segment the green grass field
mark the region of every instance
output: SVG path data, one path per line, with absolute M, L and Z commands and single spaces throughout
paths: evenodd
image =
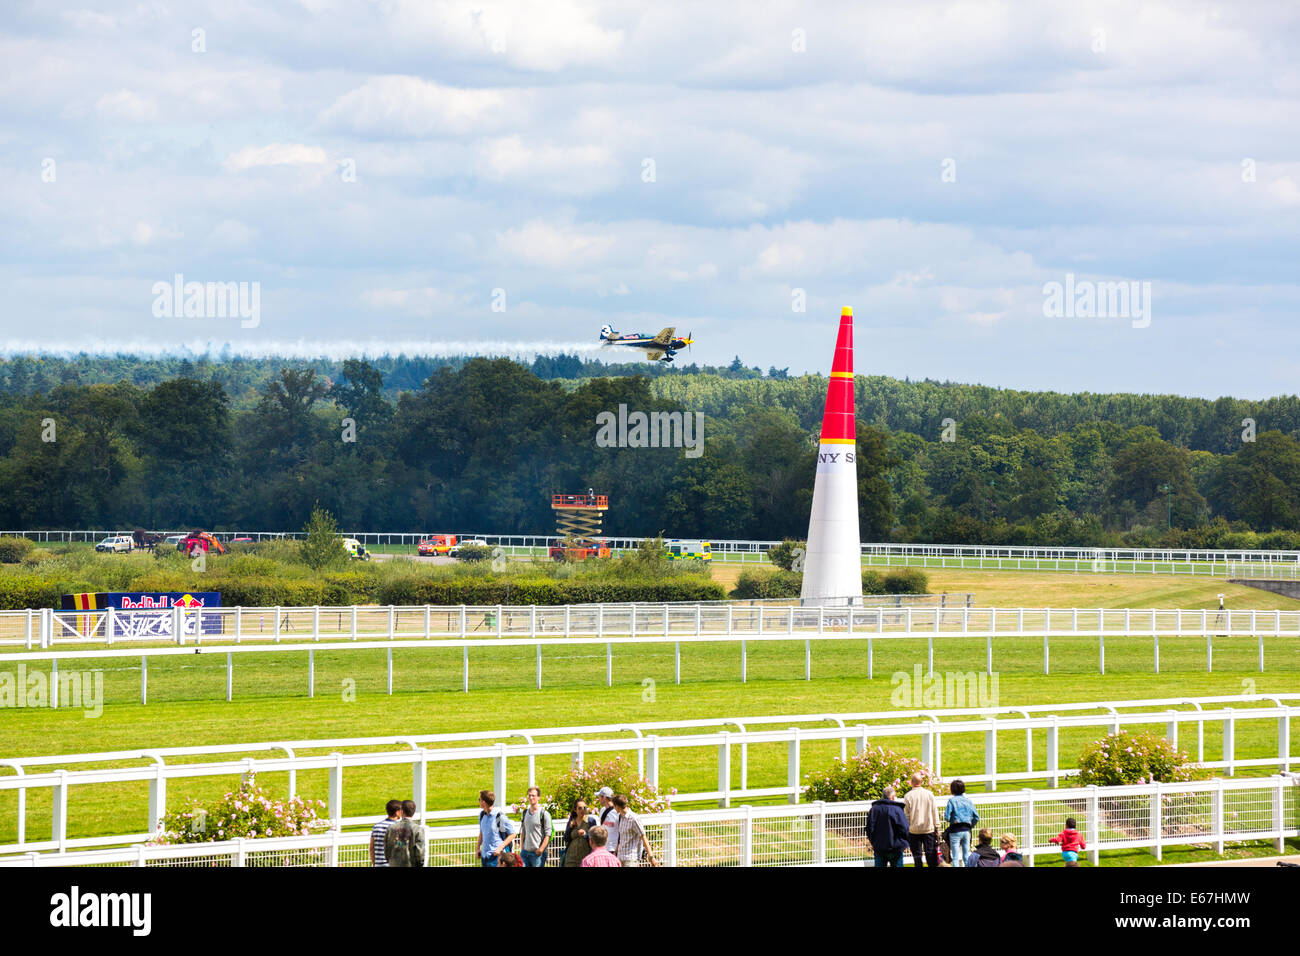
M 814 646 L 812 681 L 803 680 L 803 640 L 749 645 L 748 682 L 741 684 L 738 648 L 719 645 L 683 646 L 683 684 L 674 685 L 671 643 L 616 652 L 612 687 L 606 687 L 603 648 L 551 648 L 544 653 L 543 690 L 535 690 L 532 648 L 492 648 L 471 652 L 471 692 L 462 693 L 460 651 L 421 646 L 395 652 L 394 695 L 388 696 L 383 651 L 316 652 L 315 698 L 307 698 L 306 656 L 275 653 L 236 659 L 233 702 L 225 702 L 225 657 L 154 659 L 149 667 L 150 704 L 139 705 L 139 663 L 128 659 L 104 668 L 105 705 L 98 719 L 72 709 L 0 709 L 0 757 L 236 742 L 462 731 L 755 715 L 890 710 L 891 674 L 925 662 L 925 640 L 876 641 L 874 680 L 865 677 L 865 640 Z M 1255 639 L 1216 639 L 1214 674 L 1205 673 L 1202 639 L 1161 640 L 1161 675 L 1150 674 L 1150 639 L 1106 639 L 1107 675 L 1096 673 L 1096 638 L 1052 640 L 1052 675 L 1042 676 L 1040 639 L 997 640 L 994 659 L 1002 705 L 1300 691 L 1300 642 L 1267 641 L 1266 673 L 1256 673 Z M 988 603 L 1009 604 L 985 574 L 1040 599 L 1016 603 L 1092 606 L 1204 606 L 1223 588 L 1221 582 L 1157 576 L 1139 582 L 1110 575 L 1053 575 L 1052 601 L 1041 600 L 1048 575 L 1018 575 L 1002 572 L 955 572 L 942 588 L 996 594 Z M 70 797 L 70 837 L 148 829 L 146 783 L 76 788 Z M 350 770 L 345 776 L 343 815 L 375 813 L 388 798 L 410 793 L 409 768 Z M 478 788 L 492 785 L 491 764 L 436 764 L 430 773 L 430 809 L 472 806 Z M 683 791 L 713 789 L 717 782 L 716 750 L 667 753 L 660 781 Z M 945 735 L 943 773 L 947 779 L 983 769 L 983 736 Z M 936 641 L 935 671 L 983 671 L 984 640 Z M 749 786 L 785 784 L 785 745 L 755 746 L 748 753 Z M 1276 755 L 1276 721 L 1244 722 L 1237 725 L 1236 752 L 1241 757 Z M 169 785 L 168 806 L 215 796 L 237 784 L 233 778 L 174 781 Z M 29 840 L 49 832 L 48 794 L 32 790 L 26 807 Z M 1025 734 L 999 735 L 999 767 L 1023 769 Z M 1062 764 L 1069 766 L 1100 729 L 1062 732 Z M 812 771 L 838 757 L 838 744 L 806 744 L 802 769 Z M 15 839 L 16 795 L 0 793 L 0 843 Z M 324 772 L 302 772 L 297 781 L 299 793 L 324 800 L 328 784 Z M 1143 851 L 1106 852 L 1106 865 L 1143 865 L 1154 861 Z M 563 771 L 567 759 L 539 758 L 537 775 L 544 786 Z M 1211 849 L 1167 850 L 1166 863 L 1216 858 Z M 1216 760 L 1221 752 L 1220 727 L 1206 726 L 1205 757 Z M 511 763 L 512 801 L 523 788 L 523 761 Z M 1284 606 L 1274 595 L 1244 590 L 1232 600 L 1260 597 L 1263 606 Z M 919 754 L 920 739 L 897 738 L 887 745 Z M 1270 852 L 1268 844 L 1232 847 L 1228 856 Z M 1038 732 L 1033 742 L 1035 766 L 1042 767 L 1046 738 Z M 282 792 L 287 775 L 273 773 L 260 782 Z M 732 785 L 740 786 L 739 749 L 732 757 Z M 1195 741 L 1190 726 L 1184 726 L 1183 748 Z

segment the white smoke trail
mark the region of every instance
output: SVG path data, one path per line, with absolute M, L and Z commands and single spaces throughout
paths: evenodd
M 518 357 L 577 353 L 590 355 L 603 348 L 600 342 L 490 341 L 369 340 L 343 340 L 319 341 L 299 339 L 236 343 L 218 343 L 210 340 L 168 344 L 145 340 L 125 342 L 96 340 L 80 341 L 74 346 L 59 346 L 31 341 L 9 340 L 0 343 L 0 355 L 11 357 L 22 355 L 42 355 L 69 358 L 83 353 L 94 356 L 131 355 L 147 357 L 218 357 L 223 354 L 248 358 L 283 358 L 340 360 L 346 358 L 469 356 L 478 357 Z

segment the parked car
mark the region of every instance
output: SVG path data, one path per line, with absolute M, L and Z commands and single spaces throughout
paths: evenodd
M 165 537 L 162 542 L 164 546 L 176 547 L 179 551 L 179 545 L 187 536 L 183 534 L 174 534 Z
M 420 556 L 431 556 L 436 553 L 434 540 L 430 538 L 421 538 L 417 544 L 417 554 Z
M 97 552 L 118 553 L 129 553 L 132 549 L 133 545 L 131 536 L 127 535 L 113 535 L 105 538 L 94 547 Z
M 453 556 L 457 554 L 461 548 L 467 546 L 471 547 L 488 548 L 490 547 L 484 539 L 463 539 L 450 548 L 447 553 Z

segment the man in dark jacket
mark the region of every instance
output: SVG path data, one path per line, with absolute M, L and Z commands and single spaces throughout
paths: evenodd
M 903 852 L 908 846 L 908 824 L 903 802 L 894 800 L 895 792 L 894 787 L 885 787 L 881 799 L 874 801 L 868 813 L 865 829 L 874 854 L 874 867 L 902 867 Z

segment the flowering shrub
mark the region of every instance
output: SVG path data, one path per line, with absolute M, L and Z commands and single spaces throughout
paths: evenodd
M 1128 784 L 1144 784 L 1158 781 L 1167 783 L 1189 781 L 1196 777 L 1198 768 L 1189 762 L 1188 754 L 1177 750 L 1164 736 L 1150 733 L 1132 735 L 1122 730 L 1094 742 L 1085 748 L 1079 759 L 1080 770 L 1079 781 L 1082 785 L 1112 786 Z
M 804 775 L 807 781 L 803 789 L 804 799 L 811 801 L 852 801 L 878 799 L 886 786 L 894 786 L 897 800 L 912 788 L 910 780 L 914 772 L 920 772 L 923 776 L 922 786 L 939 795 L 946 793 L 946 785 L 919 760 L 879 746 L 865 749 L 843 761 L 836 759 L 829 770 Z
M 215 842 L 239 838 L 257 839 L 274 837 L 303 836 L 329 829 L 329 821 L 318 816 L 325 806 L 323 801 L 304 800 L 296 796 L 288 800 L 273 800 L 250 777 L 238 790 L 226 793 L 214 806 L 204 807 L 197 800 L 184 809 L 169 812 L 159 821 L 158 830 L 149 845 L 158 845 Z
M 566 817 L 581 798 L 595 814 L 600 806 L 595 799 L 596 790 L 607 786 L 617 794 L 622 793 L 627 797 L 630 810 L 640 813 L 657 813 L 667 811 L 671 797 L 677 792 L 675 787 L 664 794 L 637 772 L 635 766 L 623 755 L 603 763 L 590 763 L 580 769 L 575 768 L 558 779 L 548 796 L 544 790 L 541 802 L 555 818 Z M 527 799 L 522 797 L 516 805 L 519 810 L 527 806 Z

